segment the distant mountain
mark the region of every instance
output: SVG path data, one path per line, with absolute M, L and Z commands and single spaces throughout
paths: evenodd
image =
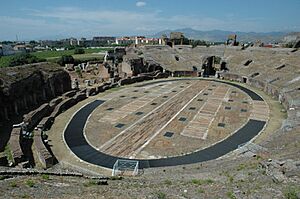
M 169 38 L 170 32 L 180 32 L 184 33 L 185 37 L 192 39 L 196 39 L 214 42 L 225 42 L 229 34 L 237 34 L 237 41 L 248 42 L 248 41 L 253 42 L 259 40 L 266 43 L 273 42 L 278 42 L 282 41 L 283 37 L 289 33 L 285 32 L 268 32 L 264 33 L 250 32 L 242 32 L 224 31 L 220 30 L 202 31 L 189 28 L 185 28 L 183 29 L 169 30 L 165 30 L 152 35 L 152 37 L 161 37 L 161 35 L 166 34 Z

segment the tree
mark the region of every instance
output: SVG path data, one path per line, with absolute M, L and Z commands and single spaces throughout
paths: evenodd
M 208 44 L 203 40 L 193 40 L 191 43 L 193 48 L 197 46 L 205 46 Z
M 66 64 L 74 64 L 75 62 L 74 58 L 70 55 L 63 55 L 57 62 L 59 65 L 64 66 Z
M 74 52 L 74 54 L 84 54 L 85 52 L 83 48 L 76 48 Z
M 29 43 L 29 44 L 34 45 L 38 44 L 39 43 L 33 40 L 32 39 Z

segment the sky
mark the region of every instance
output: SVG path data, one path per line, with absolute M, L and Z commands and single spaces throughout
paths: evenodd
M 168 29 L 192 28 L 198 30 L 219 30 L 253 32 L 290 31 L 300 31 L 300 19 L 299 15 L 300 5 L 300 0 L 139 0 L 48 0 L 0 0 L 0 40 L 16 40 L 16 34 L 19 40 L 44 39 L 53 39 L 70 37 L 74 37 L 78 38 L 83 37 L 90 38 L 94 36 L 113 36 L 136 35 L 150 35 Z

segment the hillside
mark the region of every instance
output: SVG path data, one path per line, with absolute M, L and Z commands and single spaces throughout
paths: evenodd
M 185 28 L 183 29 L 169 30 L 165 30 L 152 35 L 154 37 L 161 37 L 162 34 L 170 35 L 170 32 L 183 32 L 186 37 L 194 39 L 198 39 L 208 41 L 220 41 L 218 42 L 226 41 L 228 35 L 233 34 L 237 34 L 238 36 L 238 41 L 251 41 L 253 42 L 257 40 L 261 40 L 261 41 L 266 43 L 273 42 L 280 42 L 287 33 L 285 32 L 268 32 L 264 33 L 250 32 L 241 32 L 227 31 L 217 30 L 205 31 L 197 30 L 189 28 Z

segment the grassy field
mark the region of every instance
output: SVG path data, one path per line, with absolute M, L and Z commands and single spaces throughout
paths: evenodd
M 9 63 L 10 57 L 12 56 L 2 56 L 4 57 L 0 57 L 0 68 L 3 67 L 7 66 Z
M 46 51 L 36 52 L 30 53 L 33 55 L 39 58 L 48 60 L 49 61 L 54 61 L 54 62 L 59 59 L 62 55 L 71 55 L 75 58 L 73 59 L 86 60 L 97 58 L 98 59 L 103 59 L 104 55 L 104 54 L 107 50 L 111 50 L 108 48 L 99 48 L 97 49 L 83 49 L 85 50 L 85 54 L 78 54 L 74 55 L 74 50 L 56 51 Z M 8 64 L 12 56 L 2 56 L 4 57 L 0 57 L 0 68 L 8 66 Z
M 97 54 L 93 54 L 94 53 L 103 53 L 110 49 L 104 48 L 100 48 L 98 49 L 85 49 L 85 54 L 77 55 L 75 55 L 74 54 L 74 50 L 56 51 L 47 51 L 37 52 L 31 53 L 34 55 L 38 57 L 39 58 L 47 59 L 58 58 L 62 56 L 63 55 L 74 55 L 74 57 L 76 59 L 77 56 L 79 59 L 83 57 L 86 58 L 86 57 L 90 58 L 93 55 L 95 56 L 93 57 L 97 57 Z

